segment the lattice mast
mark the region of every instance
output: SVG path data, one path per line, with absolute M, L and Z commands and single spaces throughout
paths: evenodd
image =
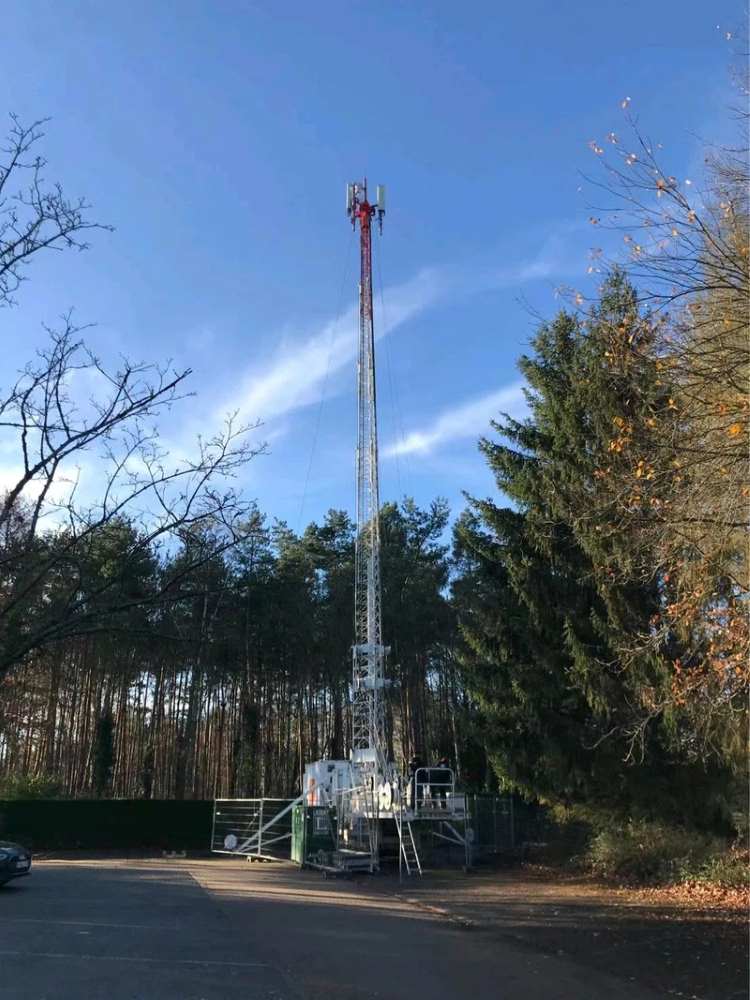
M 386 647 L 382 645 L 377 415 L 372 286 L 372 222 L 376 219 L 381 232 L 385 205 L 385 188 L 378 185 L 374 205 L 368 201 L 366 180 L 347 185 L 347 213 L 355 230 L 359 223 L 361 272 L 359 290 L 358 408 L 358 429 L 356 459 L 357 494 L 357 527 L 355 565 L 355 643 L 353 648 L 352 721 L 352 761 L 376 777 L 385 775 L 386 764 L 384 695 Z

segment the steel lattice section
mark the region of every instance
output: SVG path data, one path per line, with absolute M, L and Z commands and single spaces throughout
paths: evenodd
M 372 220 L 377 215 L 382 221 L 383 207 L 369 204 L 365 182 L 348 187 L 347 208 L 354 225 L 359 221 L 361 274 L 359 296 L 357 483 L 357 526 L 355 564 L 355 641 L 353 652 L 352 730 L 352 750 L 376 752 L 371 764 L 384 765 L 385 734 L 383 694 L 385 649 L 382 644 L 381 609 L 380 546 L 377 416 L 372 285 Z

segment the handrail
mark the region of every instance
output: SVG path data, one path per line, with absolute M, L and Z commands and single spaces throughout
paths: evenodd
M 414 772 L 408 785 L 409 803 L 416 813 L 447 810 L 455 795 L 455 776 L 452 769 L 444 767 L 418 767 Z M 433 777 L 439 771 L 439 778 Z

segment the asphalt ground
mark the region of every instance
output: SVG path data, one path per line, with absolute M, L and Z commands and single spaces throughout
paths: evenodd
M 274 1000 L 490 1000 L 655 1000 L 657 995 L 557 956 L 534 952 L 471 929 L 414 905 L 387 879 L 324 879 L 319 873 L 221 858 L 206 860 L 37 861 L 32 875 L 0 888 L 0 1000 Z

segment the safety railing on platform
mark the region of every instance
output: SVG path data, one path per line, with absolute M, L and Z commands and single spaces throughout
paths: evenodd
M 407 808 L 412 809 L 416 816 L 428 817 L 448 813 L 452 815 L 464 814 L 466 806 L 466 796 L 462 793 L 456 793 L 454 773 L 451 769 L 442 767 L 430 768 L 416 768 L 407 786 Z

